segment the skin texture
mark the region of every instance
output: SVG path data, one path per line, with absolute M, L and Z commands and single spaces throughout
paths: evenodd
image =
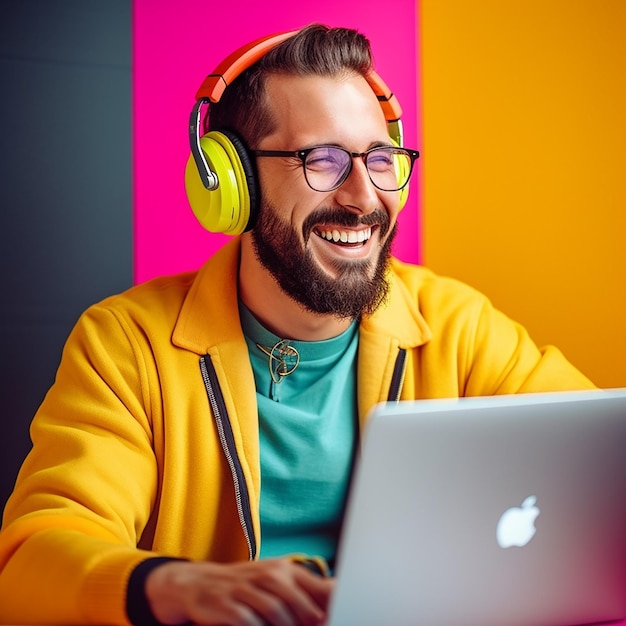
M 385 246 L 392 236 L 398 212 L 398 192 L 381 192 L 371 182 L 362 159 L 354 159 L 352 172 L 343 185 L 332 192 L 322 193 L 313 190 L 306 184 L 300 159 L 288 158 L 258 158 L 257 163 L 264 210 L 271 210 L 273 217 L 289 229 L 290 237 L 279 242 L 276 252 L 299 259 L 305 254 L 315 272 L 326 280 L 326 288 L 352 292 L 358 301 L 360 287 L 379 273 L 381 254 L 386 255 Z M 323 624 L 333 584 L 332 579 L 318 577 L 286 558 L 231 564 L 172 562 L 155 568 L 147 578 L 146 593 L 154 614 L 162 623 L 175 624 L 190 621 L 203 625 L 240 626 L 286 626 Z M 386 122 L 375 96 L 363 77 L 353 75 L 334 77 L 272 75 L 267 82 L 268 96 L 279 124 L 275 132 L 265 137 L 255 149 L 295 150 L 321 144 L 336 144 L 356 153 L 378 145 L 389 145 Z M 349 316 L 332 312 L 320 313 L 308 304 L 303 305 L 282 289 L 276 274 L 280 275 L 280 266 L 273 272 L 259 259 L 252 232 L 242 235 L 242 253 L 239 278 L 240 295 L 246 305 L 266 327 L 281 337 L 310 341 L 331 338 L 343 332 L 352 321 Z M 364 242 L 347 246 L 330 242 L 316 234 L 322 231 L 363 231 L 371 228 L 371 236 Z M 269 227 L 266 239 L 272 241 Z
M 354 159 L 352 172 L 343 185 L 332 192 L 322 193 L 313 190 L 307 185 L 300 160 L 295 158 L 258 158 L 257 165 L 264 206 L 272 205 L 283 221 L 290 225 L 296 238 L 291 244 L 293 253 L 308 251 L 312 263 L 332 280 L 340 276 L 335 264 L 364 266 L 365 276 L 373 279 L 382 247 L 393 231 L 398 213 L 399 192 L 381 192 L 371 182 L 362 159 Z M 271 150 L 295 150 L 321 144 L 335 144 L 352 151 L 361 152 L 377 145 L 389 145 L 389 139 L 383 113 L 371 89 L 363 77 L 351 75 L 333 78 L 316 76 L 300 77 L 273 75 L 267 81 L 268 96 L 279 122 L 276 131 L 262 140 L 255 148 Z M 285 292 L 272 274 L 257 258 L 252 233 L 242 235 L 242 256 L 239 280 L 240 295 L 246 305 L 266 327 L 279 336 L 301 340 L 322 340 L 336 336 L 347 328 L 351 319 L 330 313 L 321 314 L 308 310 Z M 349 228 L 331 219 L 319 222 L 307 220 L 316 211 L 334 212 L 365 220 L 376 212 L 384 213 L 387 226 L 381 230 L 379 218 L 372 225 L 372 236 L 364 245 L 348 247 L 327 242 L 315 234 L 316 230 L 366 230 L 366 224 Z M 355 283 L 347 283 L 346 288 L 355 289 Z
M 332 579 L 319 577 L 301 566 L 286 559 L 269 559 L 264 561 L 227 564 L 171 562 L 155 569 L 147 579 L 146 593 L 156 617 L 164 624 L 177 624 L 191 621 L 195 624 L 241 626 L 316 626 L 324 622 L 329 598 L 333 585 Z

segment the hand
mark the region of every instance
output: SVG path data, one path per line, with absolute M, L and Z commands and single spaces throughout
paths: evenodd
M 188 621 L 207 626 L 319 626 L 325 621 L 328 602 L 334 583 L 333 579 L 320 577 L 288 559 L 269 559 L 261 561 L 224 564 L 205 562 L 189 562 L 173 561 L 156 567 L 147 577 L 145 590 L 153 615 L 164 624 L 180 624 Z

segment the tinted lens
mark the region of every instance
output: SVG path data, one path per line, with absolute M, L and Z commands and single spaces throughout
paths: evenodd
M 410 176 L 412 168 L 412 160 L 410 154 L 400 148 L 386 147 L 382 147 L 371 150 L 367 153 L 366 164 L 372 182 L 380 189 L 386 191 L 394 191 L 400 189 L 406 185 Z
M 313 149 L 309 152 L 305 160 L 305 174 L 308 184 L 315 190 L 324 192 L 332 190 L 338 187 L 343 181 L 350 166 L 351 160 L 350 154 L 344 150 L 340 148 L 329 146 L 324 146 Z

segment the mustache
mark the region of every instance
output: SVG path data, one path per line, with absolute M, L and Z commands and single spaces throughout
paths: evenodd
M 318 224 L 334 224 L 351 228 L 357 228 L 360 226 L 370 226 L 379 225 L 381 232 L 381 236 L 384 237 L 389 229 L 390 225 L 390 220 L 389 216 L 385 210 L 378 208 L 365 215 L 358 215 L 352 212 L 341 209 L 322 207 L 313 211 L 304 221 L 302 229 L 305 240 L 308 240 L 312 230 Z

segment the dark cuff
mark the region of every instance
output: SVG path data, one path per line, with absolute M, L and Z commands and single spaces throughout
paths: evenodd
M 145 582 L 147 577 L 155 568 L 168 562 L 183 560 L 169 557 L 154 557 L 141 562 L 132 572 L 128 582 L 126 604 L 126 610 L 129 621 L 136 626 L 164 626 L 154 617 L 145 593 Z

